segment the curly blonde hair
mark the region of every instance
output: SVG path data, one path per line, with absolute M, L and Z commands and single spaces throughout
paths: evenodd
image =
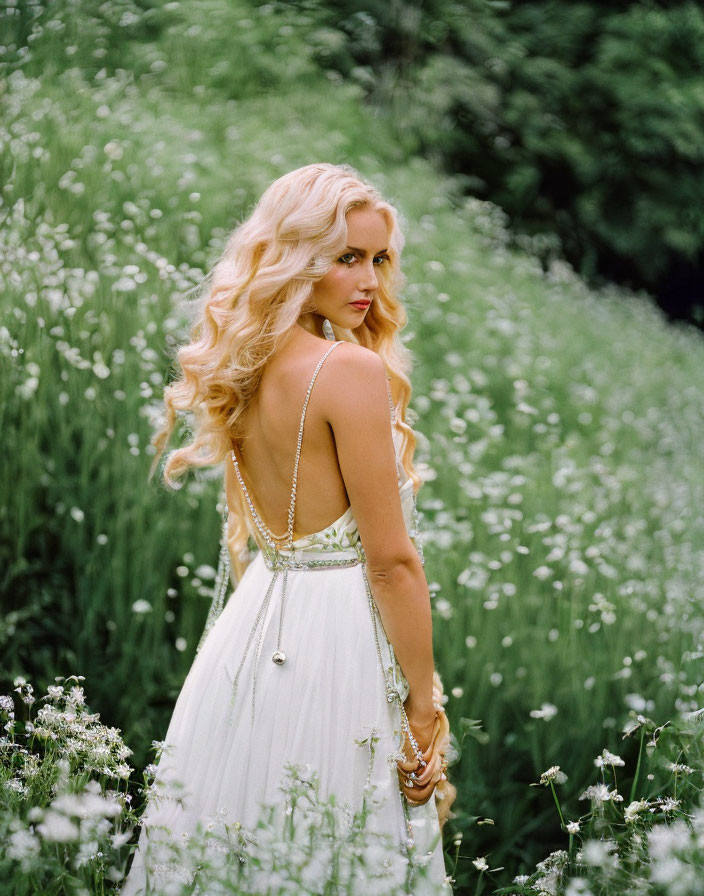
M 417 492 L 422 482 L 412 462 L 417 440 L 405 417 L 411 393 L 409 352 L 397 335 L 408 319 L 397 294 L 402 282 L 400 257 L 404 242 L 395 209 L 349 165 L 311 164 L 286 174 L 269 185 L 249 217 L 228 236 L 224 251 L 200 287 L 189 342 L 176 349 L 176 360 L 182 375 L 164 389 L 165 426 L 151 439 L 156 451 L 149 475 L 150 481 L 175 425 L 178 412 L 191 412 L 196 422 L 191 443 L 170 452 L 163 467 L 164 482 L 174 490 L 181 485 L 175 481 L 190 468 L 221 464 L 242 435 L 240 418 L 257 390 L 264 367 L 302 314 L 312 309 L 313 283 L 326 273 L 347 243 L 346 215 L 351 209 L 370 206 L 384 215 L 389 231 L 389 263 L 380 268 L 376 298 L 359 326 L 350 330 L 331 325 L 335 339 L 356 343 L 376 352 L 383 360 L 388 377 L 397 426 L 402 432 L 401 461 Z M 249 532 L 244 501 L 240 494 L 238 508 L 229 507 L 228 546 L 233 560 L 244 556 Z

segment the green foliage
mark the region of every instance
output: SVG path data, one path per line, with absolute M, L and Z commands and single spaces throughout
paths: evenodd
M 701 267 L 704 256 L 704 224 L 699 210 L 704 202 L 704 97 L 700 74 L 704 65 L 704 11 L 692 1 L 663 7 L 647 2 L 612 5 L 546 2 L 521 4 L 437 0 L 428 4 L 394 3 L 388 14 L 373 3 L 348 2 L 322 5 L 328 20 L 345 36 L 343 51 L 321 61 L 362 82 L 381 108 L 388 109 L 408 152 L 435 156 L 451 172 L 463 174 L 465 190 L 502 206 L 517 231 L 548 234 L 546 264 L 559 251 L 586 277 L 596 282 L 611 279 L 656 290 L 679 261 Z
M 126 782 L 133 770 L 125 760 L 133 752 L 125 745 L 118 730 L 101 724 L 97 714 L 88 713 L 80 675 L 57 680 L 40 699 L 35 698 L 33 685 L 20 676 L 13 682 L 19 698 L 0 695 L 0 718 L 3 734 L 0 740 L 0 836 L 4 847 L 0 856 L 0 888 L 17 896 L 111 893 L 115 882 L 123 878 L 129 852 L 127 848 L 137 817 L 131 807 Z M 42 704 L 33 712 L 33 704 Z
M 540 862 L 533 874 L 516 877 L 513 886 L 496 890 L 496 894 L 554 894 L 558 896 L 582 896 L 639 893 L 655 896 L 695 895 L 704 892 L 701 838 L 704 828 L 704 805 L 702 801 L 701 779 L 704 766 L 702 747 L 702 715 L 701 710 L 660 726 L 640 713 L 632 713 L 621 738 L 636 737 L 640 741 L 630 795 L 623 795 L 618 779 L 626 763 L 621 757 L 605 748 L 593 762 L 600 770 L 599 781 L 587 787 L 578 799 L 587 802 L 588 810 L 573 821 L 566 820 L 554 784 L 564 784 L 568 777 L 556 766 L 544 772 L 536 786 L 545 785 L 551 788 L 563 830 L 570 838 L 566 849 L 557 850 Z

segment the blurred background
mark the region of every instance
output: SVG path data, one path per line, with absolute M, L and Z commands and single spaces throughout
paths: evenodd
M 701 706 L 704 575 L 704 474 L 702 469 L 704 348 L 704 10 L 696 3 L 461 0 L 252 2 L 241 0 L 6 1 L 0 13 L 0 490 L 0 690 L 9 692 L 18 674 L 44 688 L 60 675 L 82 674 L 90 707 L 126 737 L 137 781 L 155 740 L 162 738 L 208 613 L 217 562 L 222 470 L 194 472 L 176 494 L 147 477 L 164 387 L 174 375 L 173 351 L 186 334 L 194 289 L 217 258 L 229 233 L 274 177 L 312 161 L 350 162 L 400 208 L 406 238 L 406 342 L 412 353 L 417 460 L 426 481 L 418 498 L 434 612 L 436 664 L 444 680 L 458 760 L 450 771 L 459 791 L 455 817 L 446 827 L 447 864 L 461 893 L 506 885 L 568 842 L 550 792 L 530 785 L 556 763 L 569 775 L 561 790 L 565 820 L 586 811 L 578 797 L 596 777 L 594 757 L 607 747 L 628 760 L 621 782 L 635 785 L 638 743 L 623 739 L 623 725 L 641 713 L 659 723 Z M 653 766 L 651 788 L 666 787 L 673 771 Z M 189 437 L 186 418 L 171 446 Z M 486 855 L 491 875 L 473 860 Z

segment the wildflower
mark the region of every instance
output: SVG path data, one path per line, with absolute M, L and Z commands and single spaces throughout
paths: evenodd
M 79 838 L 79 829 L 76 824 L 64 815 L 50 809 L 45 812 L 43 821 L 36 828 L 37 832 L 47 841 L 60 842 L 70 842 Z
M 25 682 L 24 679 L 19 679 L 23 683 L 14 689 L 18 692 L 23 703 L 30 706 L 35 702 L 34 691 L 33 686 Z
M 665 825 L 656 825 L 648 834 L 648 842 L 651 854 L 654 861 L 654 872 L 659 864 L 661 870 L 671 867 L 668 860 L 673 858 L 672 853 L 686 849 L 690 842 L 690 835 L 689 830 L 685 822 L 677 819 L 673 824 Z
M 636 818 L 639 812 L 649 807 L 649 804 L 647 800 L 643 799 L 641 800 L 631 802 L 624 810 L 624 817 L 626 822 L 633 822 Z
M 68 700 L 76 706 L 85 706 L 85 698 L 84 689 L 79 686 L 75 686 L 71 688 L 68 696 Z
M 482 872 L 488 870 L 489 866 L 486 861 L 485 857 L 478 857 L 473 860 L 473 864 L 474 864 L 478 871 Z
M 594 760 L 594 764 L 598 767 L 602 768 L 607 765 L 618 766 L 624 766 L 625 764 L 624 760 L 620 757 L 612 753 L 605 748 L 602 752 L 603 753 Z
M 635 717 L 627 721 L 623 729 L 623 736 L 624 738 L 631 735 L 641 727 L 648 724 L 648 723 L 653 724 L 651 720 L 639 713 Z
M 586 789 L 579 798 L 580 800 L 585 799 L 590 799 L 592 803 L 592 808 L 598 810 L 602 808 L 604 803 L 610 801 L 615 802 L 622 801 L 623 797 L 619 795 L 616 789 L 609 791 L 608 787 L 602 783 L 590 786 Z
M 594 866 L 602 869 L 618 867 L 618 857 L 614 852 L 616 848 L 616 842 L 609 840 L 601 841 L 591 840 L 585 843 L 581 851 L 582 861 L 586 864 Z
M 567 780 L 567 775 L 559 769 L 561 767 L 556 765 L 551 767 L 540 775 L 540 779 L 538 783 L 544 785 L 548 785 L 551 781 L 555 781 L 555 783 L 562 784 Z
M 663 812 L 673 812 L 681 806 L 681 800 L 670 797 L 658 798 L 654 801 Z
M 688 775 L 693 773 L 694 769 L 686 765 L 679 763 L 669 762 L 666 767 L 673 773 L 676 774 L 683 774 Z
M 133 603 L 132 607 L 132 611 L 137 614 L 146 614 L 152 610 L 152 606 L 147 600 L 143 599 L 139 599 Z
M 534 710 L 530 711 L 530 716 L 534 718 L 542 718 L 547 721 L 553 718 L 558 712 L 557 708 L 554 704 L 543 702 L 539 710 Z
M 571 821 L 566 824 L 566 829 L 569 834 L 575 834 L 579 833 L 580 829 L 580 823 L 577 821 Z
M 33 859 L 40 852 L 40 843 L 36 835 L 24 829 L 20 829 L 11 834 L 6 844 L 6 855 L 10 858 L 20 862 L 23 871 L 30 871 Z

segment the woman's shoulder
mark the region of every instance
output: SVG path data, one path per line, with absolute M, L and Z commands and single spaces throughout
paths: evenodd
M 315 385 L 319 392 L 320 406 L 325 407 L 331 412 L 335 409 L 339 413 L 342 409 L 350 411 L 354 408 L 370 410 L 372 405 L 382 402 L 385 407 L 387 403 L 387 375 L 383 360 L 376 352 L 358 344 L 342 341 L 328 356 L 321 371 L 324 375 L 319 377 L 319 384 Z
M 384 363 L 380 355 L 370 349 L 355 343 L 344 341 L 340 341 L 335 350 L 326 362 L 333 361 L 329 366 L 331 370 L 339 372 L 354 370 L 362 373 L 367 372 L 373 375 L 385 371 Z

